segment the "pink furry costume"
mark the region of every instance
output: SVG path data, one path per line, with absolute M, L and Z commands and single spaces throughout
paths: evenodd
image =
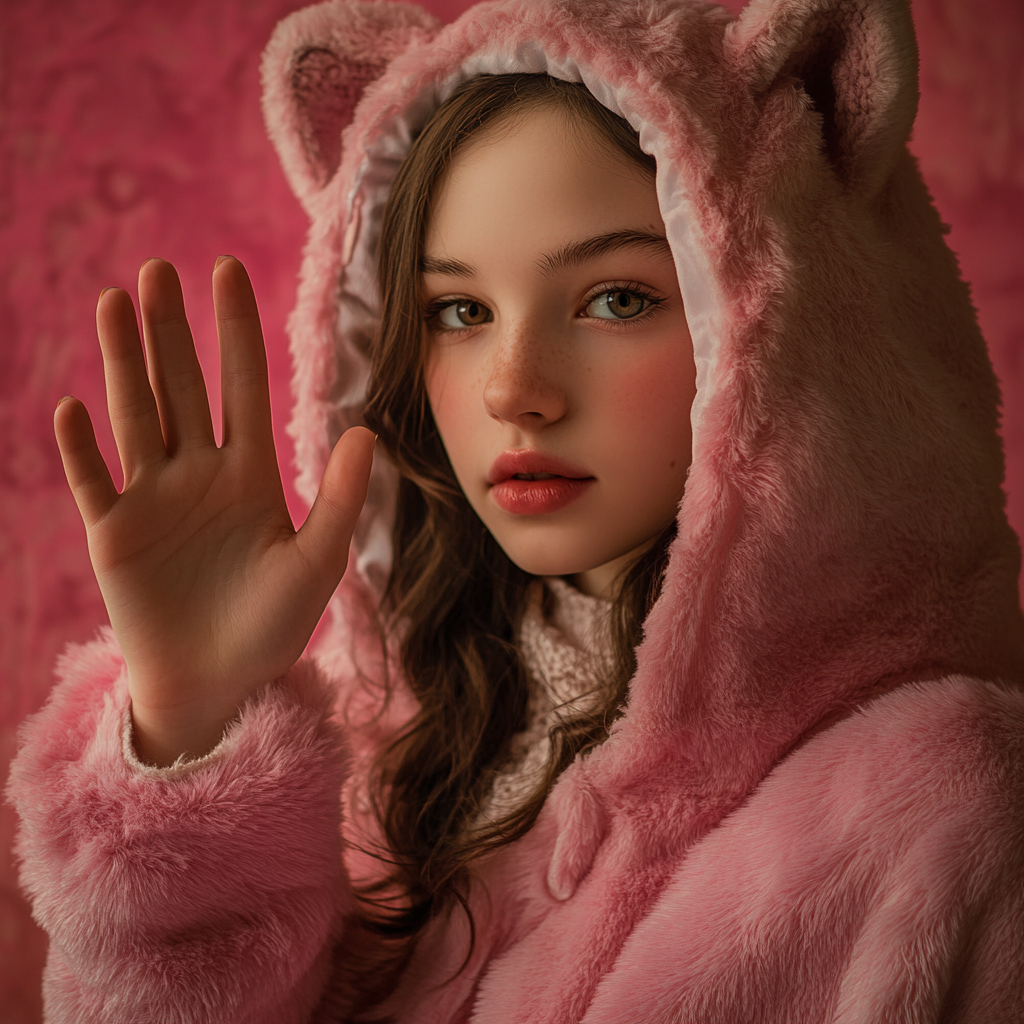
M 912 22 L 903 0 L 755 0 L 738 20 L 693 0 L 506 0 L 477 6 L 446 28 L 410 5 L 333 0 L 286 18 L 265 53 L 266 117 L 289 177 L 313 221 L 292 329 L 301 485 L 312 495 L 334 438 L 359 417 L 377 312 L 374 267 L 382 204 L 413 133 L 467 75 L 540 71 L 584 82 L 602 103 L 629 119 L 658 163 L 657 189 L 681 284 L 698 363 L 693 459 L 663 592 L 648 620 L 626 711 L 604 744 L 563 772 L 531 833 L 478 863 L 470 895 L 478 932 L 470 963 L 463 915 L 434 921 L 376 1018 L 420 1024 L 736 1022 L 1006 1022 L 1024 1019 L 1024 630 L 1016 592 L 1020 548 L 1004 517 L 996 384 L 959 270 L 906 145 L 917 100 Z M 52 941 L 45 982 L 49 1022 L 245 1024 L 345 1020 L 348 961 L 336 952 L 352 902 L 344 837 L 359 817 L 358 779 L 376 740 L 354 665 L 373 666 L 365 608 L 386 570 L 393 479 L 379 466 L 357 538 L 358 564 L 334 597 L 334 629 L 321 651 L 249 702 L 211 757 L 159 771 L 130 764 L 122 744 L 130 717 L 122 660 L 110 636 L 66 653 L 50 703 L 27 724 L 9 790 L 20 811 L 22 880 Z M 341 700 L 348 724 L 329 712 Z

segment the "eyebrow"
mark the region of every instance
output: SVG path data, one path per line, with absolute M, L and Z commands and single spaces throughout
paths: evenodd
M 665 236 L 654 232 L 627 229 L 605 233 L 582 240 L 568 243 L 552 253 L 545 254 L 536 263 L 545 274 L 576 266 L 611 252 L 627 248 L 643 248 L 652 249 L 665 256 L 671 257 L 671 249 Z M 476 273 L 475 267 L 458 260 L 425 256 L 420 261 L 420 272 L 452 276 L 473 277 Z

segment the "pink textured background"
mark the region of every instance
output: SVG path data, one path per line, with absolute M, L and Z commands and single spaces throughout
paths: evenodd
M 92 324 L 95 295 L 108 283 L 133 287 L 138 266 L 150 254 L 169 258 L 179 267 L 204 366 L 216 382 L 207 277 L 218 253 L 233 252 L 248 266 L 260 301 L 270 355 L 275 419 L 282 465 L 291 465 L 291 446 L 286 434 L 289 365 L 282 325 L 291 306 L 305 223 L 264 136 L 258 102 L 258 58 L 276 20 L 302 4 L 289 0 L 8 0 L 0 4 L 0 785 L 13 750 L 15 725 L 46 698 L 54 656 L 67 641 L 87 639 L 106 617 L 88 562 L 82 526 L 66 488 L 51 431 L 52 410 L 60 396 L 73 391 L 93 409 L 104 450 L 111 457 L 114 449 L 104 418 L 101 367 Z M 1004 390 L 1010 518 L 1020 534 L 1024 522 L 1024 5 L 1018 0 L 915 0 L 914 9 L 922 56 L 922 102 L 913 145 L 962 261 Z M 17 890 L 9 852 L 14 817 L 5 806 L 0 809 L 0 1019 L 9 1024 L 39 1021 L 38 977 L 46 945 Z M 470 5 L 468 0 L 431 0 L 423 5 L 447 20 Z M 293 511 L 301 518 L 301 503 L 289 492 Z

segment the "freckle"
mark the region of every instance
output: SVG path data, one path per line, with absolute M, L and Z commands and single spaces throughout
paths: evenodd
M 677 460 L 672 460 L 670 464 L 670 468 L 675 468 L 676 466 Z

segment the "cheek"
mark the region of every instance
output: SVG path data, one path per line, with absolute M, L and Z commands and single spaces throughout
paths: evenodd
M 624 466 L 647 472 L 658 469 L 684 473 L 689 464 L 691 447 L 690 410 L 695 392 L 695 370 L 689 348 L 676 341 L 640 353 L 613 373 L 604 375 L 602 395 L 596 397 L 595 405 L 601 412 L 605 427 L 602 432 Z
M 481 404 L 479 375 L 471 365 L 467 366 L 465 360 L 453 359 L 450 347 L 438 347 L 431 352 L 425 368 L 425 386 L 434 420 L 457 477 L 463 482 L 467 459 L 472 453 L 472 440 L 479 432 L 472 427 L 478 417 Z

